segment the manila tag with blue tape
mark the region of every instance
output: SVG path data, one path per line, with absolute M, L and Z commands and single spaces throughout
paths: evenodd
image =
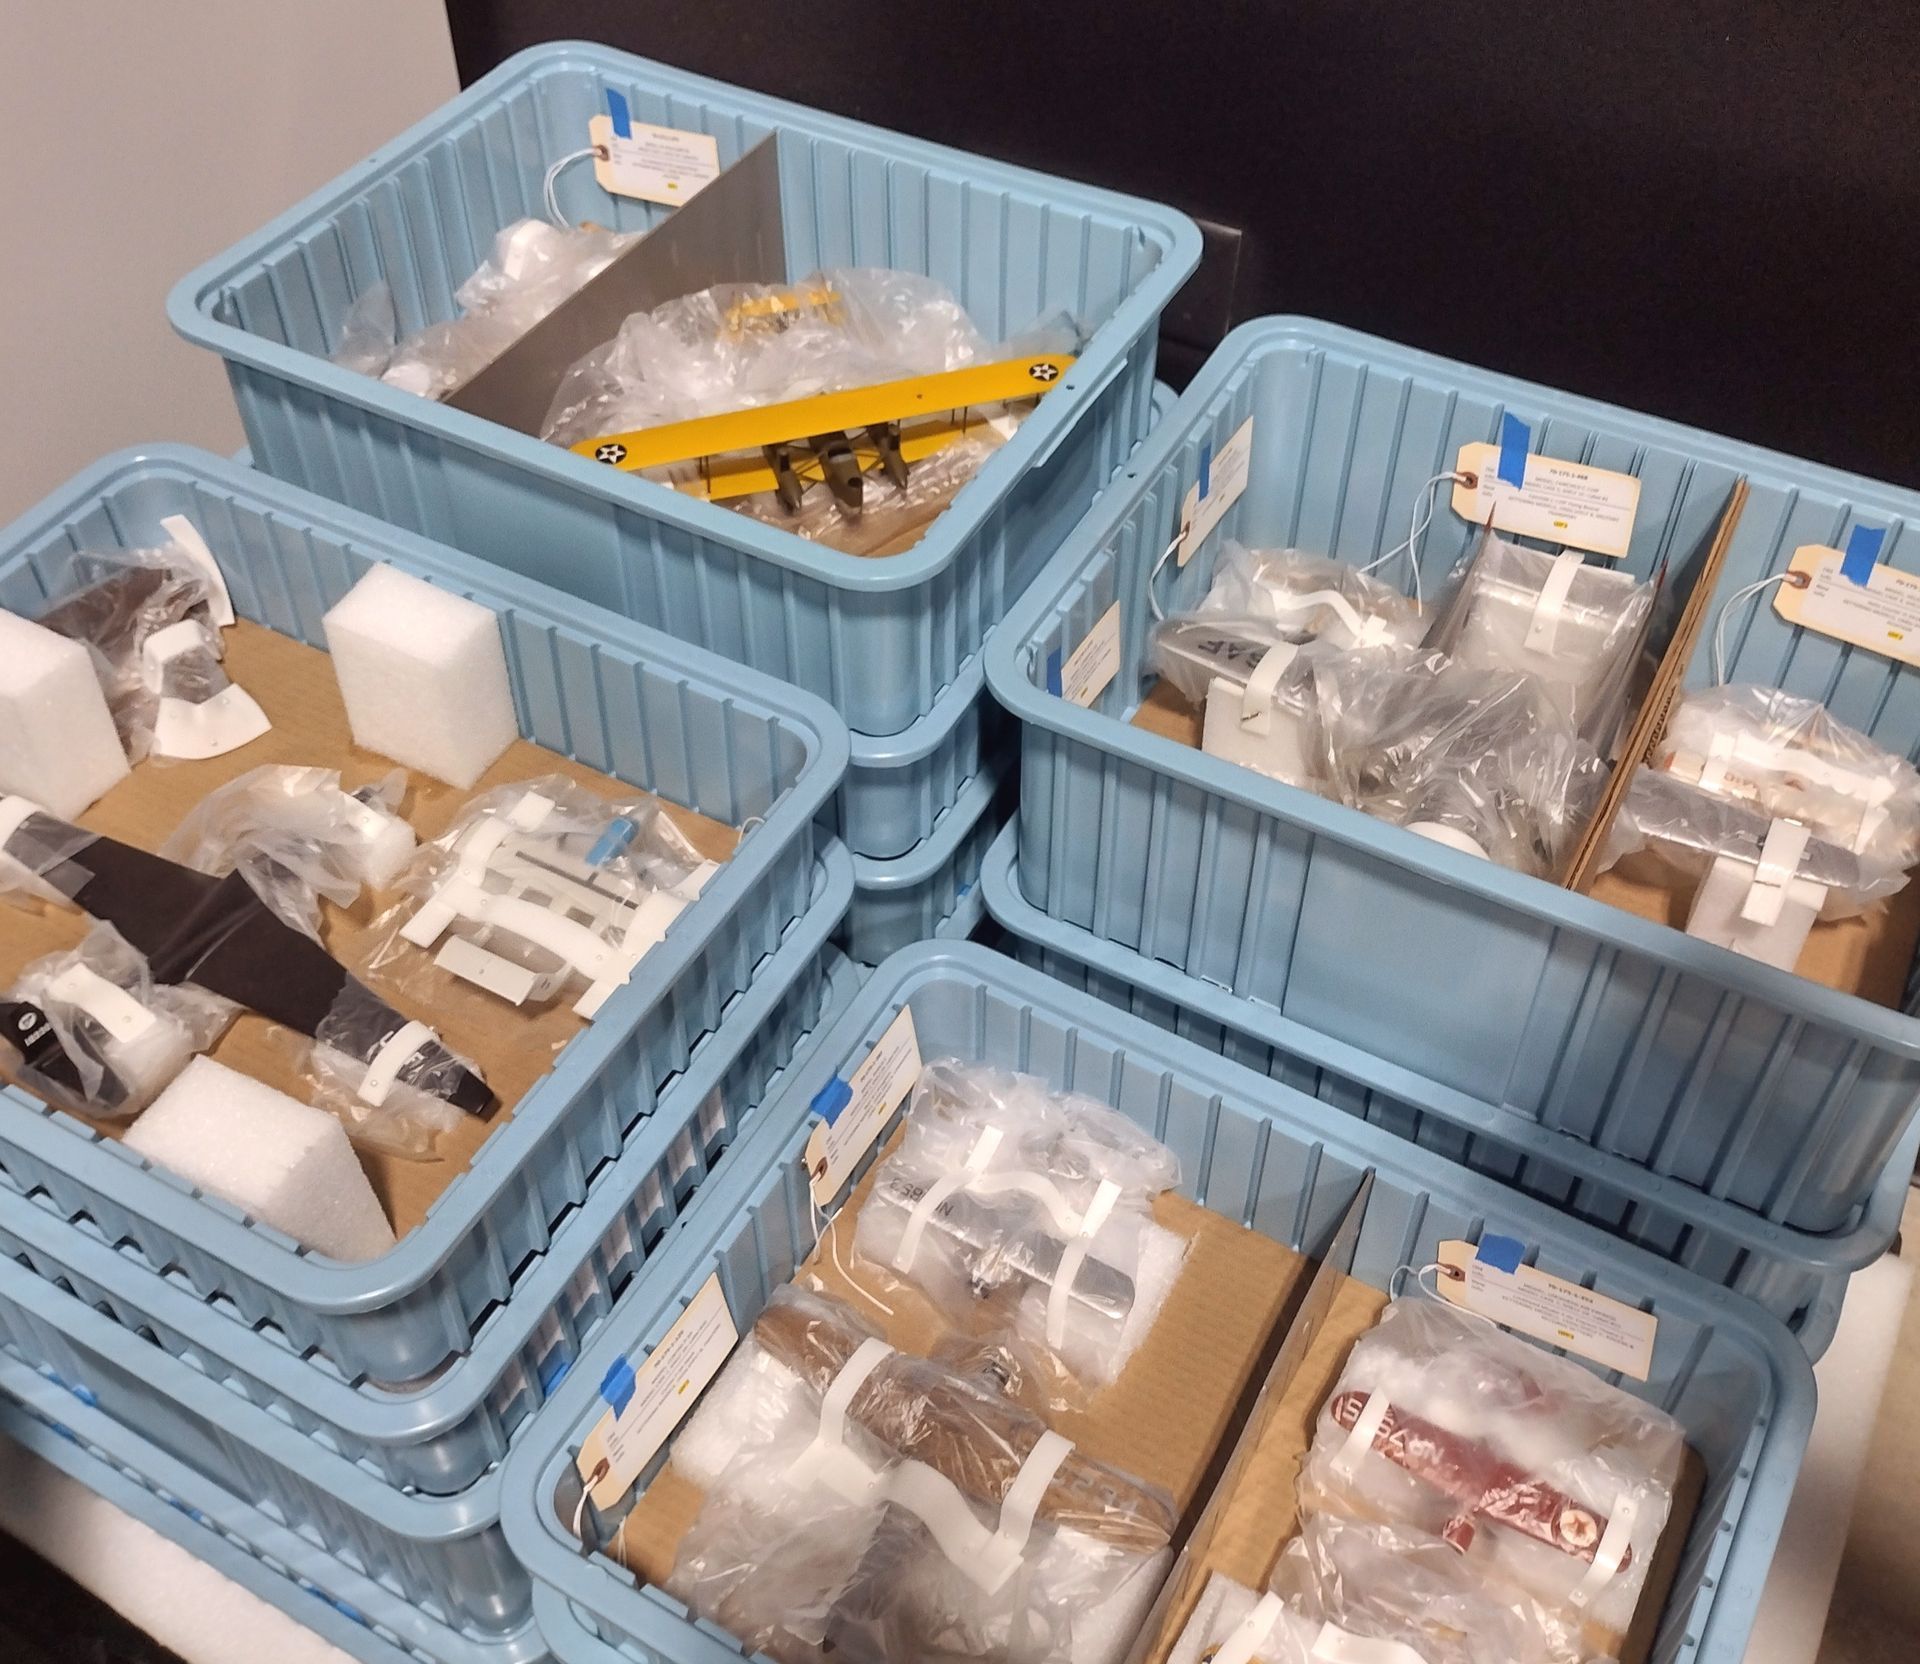
M 737 1344 L 738 1333 L 717 1272 L 706 1281 L 656 1347 L 636 1366 L 622 1356 L 605 1373 L 599 1391 L 608 1408 L 582 1444 L 575 1464 L 596 1508 L 605 1511 L 614 1508 L 680 1424 Z
M 1502 416 L 1501 442 L 1463 444 L 1458 454 L 1451 501 L 1454 512 L 1475 525 L 1490 524 L 1494 530 L 1619 559 L 1628 552 L 1640 493 L 1640 481 L 1635 476 L 1532 453 L 1530 429 L 1508 412 Z
M 1788 622 L 1910 665 L 1920 665 L 1920 578 L 1880 561 L 1887 534 L 1885 528 L 1854 526 L 1843 549 L 1816 544 L 1797 547 L 1788 565 L 1789 580 L 1776 587 L 1774 604 L 1777 614 Z
M 904 1006 L 861 1063 L 848 1075 L 835 1077 L 816 1096 L 812 1107 L 822 1118 L 814 1125 L 805 1149 L 805 1160 L 813 1199 L 823 1210 L 830 1204 L 918 1080 L 923 1067 L 910 1006 Z
M 690 199 L 721 173 L 716 139 L 708 135 L 633 121 L 626 98 L 615 89 L 607 89 L 608 113 L 594 115 L 589 122 L 589 141 L 593 151 L 596 180 L 606 192 L 673 206 Z
M 1226 442 L 1215 451 L 1211 444 L 1203 445 L 1197 464 L 1197 477 L 1184 496 L 1181 513 L 1177 564 L 1183 569 L 1246 489 L 1249 481 L 1255 420 L 1249 416 Z
M 1653 1315 L 1523 1263 L 1524 1245 L 1516 1239 L 1489 1233 L 1477 1244 L 1454 1240 L 1438 1244 L 1438 1289 L 1442 1299 L 1547 1345 L 1573 1353 L 1642 1382 L 1649 1378 L 1658 1323 Z

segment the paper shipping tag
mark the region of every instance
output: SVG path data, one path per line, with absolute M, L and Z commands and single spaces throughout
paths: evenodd
M 1633 476 L 1530 453 L 1525 459 L 1524 484 L 1517 486 L 1497 478 L 1499 447 L 1490 443 L 1469 443 L 1459 453 L 1455 471 L 1473 476 L 1475 485 L 1455 483 L 1451 499 L 1454 512 L 1475 525 L 1490 522 L 1496 530 L 1618 558 L 1628 552 L 1640 491 L 1640 481 Z
M 868 1148 L 919 1079 L 922 1065 L 911 1009 L 904 1006 L 854 1073 L 831 1084 L 816 1101 L 827 1118 L 815 1125 L 806 1145 L 805 1157 L 813 1198 L 823 1209 L 836 1196 Z
M 1806 576 L 1805 586 L 1785 582 L 1775 588 L 1775 611 L 1788 622 L 1870 650 L 1909 665 L 1920 665 L 1920 577 L 1878 563 L 1872 567 L 1867 584 L 1856 583 L 1842 573 L 1843 552 L 1831 547 L 1808 545 L 1795 549 L 1788 571 Z
M 716 1272 L 708 1279 L 651 1354 L 631 1371 L 627 1400 L 619 1411 L 608 1409 L 583 1443 L 575 1464 L 597 1509 L 612 1509 L 672 1434 L 736 1345 L 739 1336 Z
M 1247 488 L 1255 420 L 1249 417 L 1216 453 L 1203 452 L 1203 477 L 1189 487 L 1182 505 L 1177 561 L 1183 569 L 1197 550 Z
M 1091 707 L 1117 674 L 1120 662 L 1120 604 L 1116 601 L 1096 622 L 1072 653 L 1063 660 L 1057 648 L 1050 656 L 1047 679 L 1049 692 L 1083 707 Z
M 1508 1272 L 1478 1257 L 1475 1245 L 1457 1240 L 1439 1244 L 1439 1292 L 1450 1303 L 1480 1314 L 1516 1332 L 1589 1359 L 1605 1368 L 1644 1382 L 1649 1376 L 1657 1326 L 1654 1316 L 1525 1264 Z
M 716 140 L 711 136 L 630 121 L 630 137 L 618 137 L 608 114 L 598 114 L 588 122 L 597 182 L 607 192 L 674 206 L 691 198 L 720 173 Z

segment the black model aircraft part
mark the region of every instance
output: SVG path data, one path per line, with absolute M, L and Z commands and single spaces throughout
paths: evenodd
M 147 959 L 157 985 L 192 983 L 311 1038 L 336 1007 L 344 1012 L 363 1003 L 367 1019 L 352 1024 L 359 1063 L 370 1064 L 384 1043 L 408 1023 L 313 939 L 285 922 L 263 901 L 240 871 L 215 878 L 103 835 L 43 875 L 89 916 L 111 925 Z M 398 1082 L 443 1098 L 470 1115 L 486 1115 L 497 1101 L 480 1076 L 462 1065 L 436 1040 L 423 1045 L 397 1072 Z M 53 817 L 33 813 L 22 822 L 9 844 L 57 848 L 70 829 Z M 453 1083 L 437 1091 L 418 1084 L 430 1075 Z
M 23 1066 L 79 1101 L 89 1100 L 110 1114 L 126 1101 L 126 1084 L 108 1068 L 95 1089 L 89 1093 L 73 1058 L 63 1046 L 55 1026 L 40 1007 L 28 1001 L 0 1000 L 0 1037 L 21 1055 Z

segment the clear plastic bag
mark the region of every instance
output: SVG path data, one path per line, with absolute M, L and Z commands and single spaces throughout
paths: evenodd
M 1448 660 L 1442 655 L 1382 651 L 1317 659 L 1313 665 L 1331 796 L 1379 818 L 1518 871 L 1549 877 L 1560 871 L 1594 812 L 1605 785 L 1607 768 L 1592 746 L 1575 735 L 1539 680 L 1524 673 L 1479 669 Z
M 1356 1343 L 1333 1393 L 1321 1409 L 1299 1481 L 1300 1512 L 1395 1526 L 1441 1543 L 1453 1554 L 1461 1579 L 1505 1605 L 1529 1599 L 1572 1657 L 1606 1656 L 1630 1624 L 1669 1514 L 1684 1455 L 1684 1434 L 1671 1417 L 1581 1368 L 1430 1297 L 1411 1297 L 1390 1303 L 1377 1326 Z M 1339 1542 L 1326 1546 L 1337 1568 Z
M 1624 716 L 1637 658 L 1652 616 L 1655 588 L 1618 569 L 1585 561 L 1574 551 L 1554 555 L 1509 542 L 1486 530 L 1453 574 L 1451 593 L 1425 643 L 1470 668 L 1535 676 L 1580 736 L 1604 754 L 1609 752 Z
M 67 908 L 89 875 L 81 861 L 84 851 L 96 841 L 96 834 L 58 818 L 28 799 L 15 795 L 0 794 L 0 897 L 15 905 L 38 904 Z
M 81 587 L 55 601 L 42 616 L 43 625 L 88 645 L 128 758 L 199 759 L 226 754 L 266 732 L 271 725 L 254 698 L 225 675 L 221 636 L 213 618 L 211 585 L 186 553 L 171 546 L 161 549 L 81 553 L 74 566 L 86 579 Z
M 900 1143 L 881 1165 L 855 1223 L 855 1259 L 884 1274 L 907 1279 L 960 1319 L 979 1301 L 998 1300 L 1018 1339 L 1065 1371 L 1060 1402 L 1113 1382 L 1150 1330 L 1179 1274 L 1186 1243 L 1152 1219 L 1153 1198 L 1179 1181 L 1174 1154 L 1114 1110 L 1087 1097 L 1053 1092 L 1039 1079 L 942 1059 L 924 1067 Z
M 1122 1657 L 1166 1569 L 1176 1513 L 1165 1494 L 1083 1455 L 1029 1412 L 932 1362 L 896 1353 L 836 1302 L 788 1288 L 779 1291 L 675 1442 L 674 1463 L 707 1494 L 681 1545 L 667 1591 L 756 1651 L 781 1660 L 1018 1659 L 1031 1664 L 1107 1664 Z
M 431 1159 L 439 1137 L 458 1124 L 464 1112 L 479 1113 L 481 1100 L 460 1101 L 482 1077 L 472 1061 L 452 1051 L 425 1024 L 407 1021 L 358 983 L 349 981 L 325 1018 L 316 1027 L 307 1065 L 313 1103 L 337 1115 L 355 1142 L 411 1159 Z
M 15 1053 L 14 1079 L 58 1107 L 97 1118 L 132 1119 L 171 1081 L 194 1055 L 210 1047 L 233 1019 L 233 1006 L 196 988 L 155 986 L 146 960 L 109 925 L 95 925 L 78 948 L 41 958 L 26 966 L 0 1005 L 0 1041 Z
M 531 217 L 507 225 L 495 237 L 491 255 L 454 293 L 461 316 L 425 327 L 400 344 L 377 373 L 388 385 L 436 400 L 459 388 L 603 270 L 637 236 L 590 226 L 561 228 Z M 383 316 L 372 301 L 365 316 L 351 319 L 352 341 L 343 334 L 340 354 L 352 350 L 369 365 L 377 359 L 377 332 Z
M 517 1005 L 542 1005 L 566 989 L 583 988 L 574 1011 L 590 1019 L 716 872 L 654 801 L 605 799 L 562 775 L 492 789 L 472 799 L 445 834 L 419 850 L 400 881 L 411 900 L 375 921 L 374 969 L 404 986 L 418 960 L 410 949 L 435 949 L 438 967 Z
M 1824 842 L 1858 854 L 1866 867 L 1903 872 L 1920 861 L 1920 773 L 1913 764 L 1832 717 L 1821 703 L 1765 686 L 1733 685 L 1692 692 L 1676 708 L 1650 761 L 1653 767 L 1768 818 L 1798 820 Z
M 1300 647 L 1317 642 L 1342 651 L 1386 645 L 1418 646 L 1425 625 L 1418 605 L 1389 585 L 1347 563 L 1295 549 L 1253 549 L 1229 540 L 1222 548 L 1207 592 L 1192 612 L 1167 618 L 1155 632 L 1155 667 L 1193 703 L 1203 702 L 1212 679 L 1223 676 L 1244 687 L 1247 673 L 1273 645 Z M 1208 639 L 1236 643 L 1240 649 L 1210 653 L 1199 649 Z
M 330 361 L 356 373 L 377 378 L 382 376 L 391 362 L 398 338 L 398 326 L 391 287 L 380 279 L 356 297 L 343 320 L 339 336 Z
M 271 764 L 254 770 L 207 795 L 182 820 L 159 853 L 197 870 L 217 874 L 262 857 L 302 879 L 310 889 L 344 907 L 353 905 L 363 885 L 376 890 L 392 886 L 407 865 L 415 848 L 414 833 L 398 812 L 405 795 L 406 776 L 400 769 L 349 793 L 342 788 L 338 770 Z

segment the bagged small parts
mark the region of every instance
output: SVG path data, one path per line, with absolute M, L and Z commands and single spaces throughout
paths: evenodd
M 1167 1496 L 1081 1454 L 1034 1415 L 934 1363 L 896 1353 L 837 1303 L 789 1288 L 778 1292 L 676 1442 L 674 1461 L 707 1495 L 681 1546 L 666 1590 L 755 1651 L 782 1661 L 1019 1660 L 1023 1664 L 1110 1664 L 1124 1655 L 1167 1567 L 1175 1512 Z
M 1616 569 L 1584 561 L 1577 552 L 1548 553 L 1508 542 L 1487 530 L 1454 574 L 1452 592 L 1425 643 L 1472 668 L 1534 676 L 1580 736 L 1602 752 L 1609 751 L 1626 709 L 1635 661 L 1652 615 L 1655 587 Z
M 718 869 L 701 857 L 657 804 L 639 800 L 609 801 L 560 775 L 493 789 L 472 799 L 448 831 L 419 851 L 401 883 L 418 902 L 395 910 L 374 926 L 388 936 L 375 958 L 375 969 L 405 980 L 405 947 L 436 948 L 437 966 L 515 1004 L 544 1003 L 566 988 L 584 985 L 573 1009 L 591 1018 Z
M 1388 1525 L 1446 1545 L 1468 1585 L 1505 1605 L 1531 1600 L 1564 1659 L 1612 1657 L 1631 1621 L 1671 1509 L 1685 1451 L 1682 1431 L 1672 1418 L 1575 1365 L 1516 1339 L 1487 1322 L 1428 1298 L 1406 1298 L 1389 1304 L 1378 1325 L 1358 1342 L 1319 1417 L 1298 1485 L 1301 1513 Z M 1303 1576 L 1323 1591 L 1346 1560 L 1337 1537 L 1323 1541 Z M 1450 1562 L 1424 1553 L 1420 1564 L 1445 1569 Z M 1347 1539 L 1347 1550 L 1375 1548 L 1362 1539 Z M 1390 1567 L 1398 1550 L 1376 1562 Z
M 29 963 L 0 1004 L 0 1042 L 18 1054 L 13 1078 L 57 1107 L 97 1118 L 132 1118 L 175 1078 L 193 1055 L 210 1047 L 232 1020 L 232 1005 L 192 987 L 155 986 L 146 960 L 109 925 L 96 925 L 78 948 Z
M 923 1068 L 900 1144 L 878 1168 L 872 1190 L 860 1208 L 854 1238 L 856 1259 L 913 1283 L 967 1327 L 973 1302 L 1005 1300 L 1004 1316 L 1023 1343 L 1058 1360 L 1072 1390 L 1097 1389 L 1113 1381 L 1150 1330 L 1179 1273 L 1186 1244 L 1152 1219 L 1153 1198 L 1179 1181 L 1177 1158 L 1117 1112 L 1087 1097 L 1053 1093 L 1038 1079 L 944 1060 Z
M 1903 872 L 1920 861 L 1920 773 L 1907 759 L 1884 750 L 1866 736 L 1834 719 L 1822 704 L 1773 688 L 1738 684 L 1691 693 L 1679 704 L 1650 760 L 1651 766 L 1723 799 L 1748 806 L 1765 818 L 1797 820 L 1823 841 L 1859 855 L 1867 865 Z
M 1506 867 L 1544 877 L 1558 872 L 1591 817 L 1605 786 L 1606 767 L 1591 745 L 1576 735 L 1537 679 L 1523 673 L 1473 668 L 1438 655 L 1383 651 L 1315 660 L 1314 673 L 1331 796 L 1375 816 Z

